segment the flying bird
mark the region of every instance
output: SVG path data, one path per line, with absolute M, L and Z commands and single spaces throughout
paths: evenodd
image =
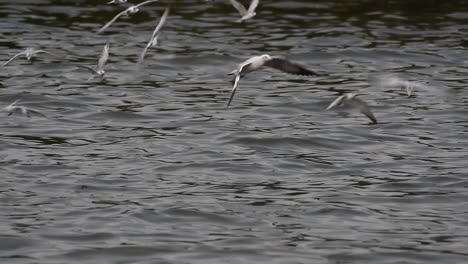
M 46 53 L 54 56 L 58 56 L 56 54 L 43 50 L 37 50 L 33 48 L 27 48 L 27 49 L 23 51 L 18 53 L 11 58 L 2 65 L 2 67 L 6 66 L 8 64 L 16 58 L 20 56 L 24 55 L 29 62 L 33 56 L 39 53 Z
M 45 115 L 35 110 L 30 109 L 23 106 L 19 106 L 15 105 L 23 98 L 19 98 L 9 105 L 4 108 L 4 110 L 8 112 L 8 116 L 12 115 L 14 113 L 19 113 L 24 115 L 28 117 L 31 117 L 31 115 L 36 115 L 42 117 L 46 117 Z
M 374 115 L 370 110 L 367 103 L 357 98 L 355 93 L 347 93 L 347 94 L 340 96 L 329 105 L 325 110 L 329 110 L 337 106 L 349 105 L 350 106 L 358 108 L 360 112 L 367 116 L 374 124 L 377 124 L 377 120 Z
M 103 77 L 105 73 L 104 67 L 108 59 L 109 55 L 109 43 L 107 43 L 103 48 L 103 50 L 100 58 L 99 58 L 97 66 L 95 68 L 85 65 L 77 65 L 77 66 L 88 69 L 89 70 L 99 78 Z
M 139 11 L 139 7 L 140 7 L 147 4 L 158 1 L 159 0 L 147 0 L 149 1 L 145 1 L 136 5 L 131 6 L 126 9 L 118 14 L 110 21 L 106 24 L 100 29 L 96 32 L 99 34 L 101 33 L 109 27 L 120 17 L 124 15 L 128 16 L 128 15 L 136 13 Z
M 143 62 L 145 55 L 149 47 L 155 47 L 158 43 L 158 38 L 160 34 L 159 32 L 164 24 L 171 8 L 167 7 L 164 12 L 160 19 L 160 20 L 157 26 L 153 32 L 150 40 L 147 44 L 140 55 L 138 62 L 139 63 Z
M 421 90 L 425 90 L 429 87 L 422 81 L 408 81 L 400 78 L 396 76 L 384 76 L 380 78 L 379 83 L 382 86 L 399 88 L 402 90 L 406 90 L 407 95 L 409 98 L 412 94 L 415 89 Z
M 264 66 L 266 66 L 280 70 L 287 73 L 299 75 L 312 76 L 317 74 L 312 71 L 307 69 L 303 66 L 289 61 L 283 58 L 279 57 L 274 57 L 266 54 L 258 56 L 255 56 L 245 61 L 239 65 L 237 69 L 229 73 L 234 75 L 232 82 L 233 86 L 232 88 L 230 97 L 226 108 L 228 108 L 232 100 L 237 89 L 240 78 L 244 76 L 248 73 L 258 70 Z
M 255 10 L 257 7 L 259 3 L 259 0 L 252 0 L 250 4 L 248 9 L 247 9 L 239 2 L 235 0 L 230 0 L 230 1 L 234 8 L 238 11 L 241 16 L 241 18 L 235 22 L 243 22 L 252 18 L 256 15 Z

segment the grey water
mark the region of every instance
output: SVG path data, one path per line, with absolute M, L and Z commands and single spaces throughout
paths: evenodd
M 21 97 L 19 104 L 43 113 L 47 117 L 0 113 L 0 263 L 270 263 L 468 263 L 468 76 L 468 1 L 328 0 L 288 0 L 260 1 L 256 17 L 244 23 L 234 22 L 241 17 L 228 1 L 180 0 L 147 4 L 137 14 L 121 18 L 102 34 L 95 32 L 128 5 L 105 5 L 109 1 L 0 0 L 0 64 L 29 46 L 59 55 L 38 54 L 29 62 L 22 56 L 0 69 L 0 108 Z M 229 110 L 225 108 L 231 87 L 229 72 L 248 57 L 262 54 L 284 56 L 319 73 L 311 77 L 290 75 L 268 68 L 244 76 Z M 354 91 L 372 110 L 380 123 L 374 124 L 356 109 L 337 108 L 329 111 L 324 110 L 337 96 Z M 150 48 L 142 65 L 135 63 L 168 3 L 172 8 L 156 48 Z M 95 65 L 106 42 L 111 49 L 104 79 L 90 79 L 90 72 L 76 65 Z M 405 89 L 386 83 L 392 78 L 421 83 L 408 98 Z

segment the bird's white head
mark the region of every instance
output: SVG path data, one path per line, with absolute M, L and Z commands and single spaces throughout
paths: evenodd
M 350 100 L 348 99 L 352 99 L 358 94 L 354 93 L 347 93 L 346 95 L 346 99 Z
M 96 71 L 96 75 L 99 77 L 103 77 L 105 73 L 105 71 L 103 70 L 98 70 L 100 71 Z
M 270 56 L 271 55 L 266 54 L 259 56 L 263 59 L 261 60 L 268 61 L 272 60 L 272 57 Z

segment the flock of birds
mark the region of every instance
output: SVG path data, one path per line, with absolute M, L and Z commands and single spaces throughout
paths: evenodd
M 227 109 L 230 105 L 233 99 L 241 78 L 247 74 L 262 69 L 264 66 L 269 67 L 291 74 L 307 76 L 317 76 L 316 72 L 308 69 L 304 66 L 281 57 L 265 55 L 254 56 L 239 64 L 237 68 L 229 74 L 235 75 L 232 80 L 232 90 L 226 108 Z M 326 109 L 326 111 L 338 106 L 350 106 L 358 109 L 374 123 L 377 124 L 377 119 L 371 111 L 367 103 L 359 99 L 355 93 L 348 93 L 340 96 L 329 105 Z M 145 47 L 138 58 L 138 63 L 142 63 L 148 50 L 149 49 L 158 45 L 158 38 L 170 11 L 169 5 L 165 10 Z M 91 71 L 93 75 L 91 78 L 103 78 L 105 74 L 105 66 L 109 56 L 109 42 L 104 47 L 101 55 L 95 67 L 84 65 L 75 65 Z M 255 12 L 260 0 L 252 0 L 247 10 L 242 4 L 235 0 L 229 0 L 232 5 L 239 13 L 241 18 L 236 21 L 240 23 L 254 18 L 256 14 Z M 138 12 L 142 6 L 158 1 L 160 0 L 149 0 L 130 6 L 118 14 L 96 32 L 99 34 L 103 32 L 107 29 L 119 18 L 129 16 Z M 21 98 L 16 100 L 11 104 L 4 108 L 10 115 L 17 113 L 25 115 L 29 117 L 34 114 L 38 116 L 45 117 L 41 112 L 17 105 Z M 20 56 L 25 56 L 28 61 L 37 54 L 44 53 L 55 56 L 59 55 L 40 49 L 28 48 L 12 57 L 0 67 L 4 67 Z M 411 96 L 412 89 L 419 84 L 396 78 L 392 78 L 393 82 L 389 84 L 406 88 L 408 96 Z M 107 4 L 125 4 L 128 0 L 112 0 Z M 213 0 L 204 0 L 208 2 Z

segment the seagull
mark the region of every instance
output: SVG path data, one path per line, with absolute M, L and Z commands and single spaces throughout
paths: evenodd
M 136 13 L 139 11 L 139 7 L 140 7 L 146 4 L 158 1 L 159 0 L 147 0 L 149 1 L 145 1 L 136 5 L 131 6 L 126 9 L 118 14 L 110 21 L 106 24 L 100 29 L 96 32 L 99 34 L 103 32 L 105 30 L 120 17 L 123 15 L 127 15 Z
M 235 22 L 243 22 L 252 18 L 257 14 L 254 12 L 259 3 L 259 0 L 252 0 L 249 6 L 248 10 L 239 2 L 235 0 L 230 0 L 231 3 L 234 7 L 240 14 L 241 15 L 241 19 L 240 19 Z
M 231 72 L 230 74 L 234 74 L 234 77 L 232 81 L 233 86 L 232 88 L 230 97 L 226 108 L 228 108 L 232 100 L 237 89 L 240 78 L 246 74 L 260 69 L 262 66 L 266 66 L 274 68 L 282 71 L 287 73 L 299 75 L 312 76 L 317 74 L 312 71 L 307 69 L 301 65 L 291 62 L 283 58 L 279 57 L 275 57 L 265 54 L 264 55 L 256 56 L 250 58 L 239 65 L 237 69 Z
M 16 103 L 18 103 L 22 98 L 22 97 L 16 100 L 12 103 L 4 108 L 4 110 L 8 112 L 8 116 L 12 115 L 14 113 L 20 113 L 27 116 L 27 117 L 31 117 L 32 114 L 34 114 L 41 117 L 46 117 L 45 115 L 35 110 L 30 109 L 23 106 L 17 106 Z
M 126 0 L 113 0 L 107 3 L 108 4 L 115 4 L 113 3 L 120 4 L 125 3 L 128 1 Z
M 96 68 L 91 67 L 86 65 L 77 65 L 77 66 L 88 69 L 89 70 L 99 78 L 103 77 L 105 73 L 104 67 L 108 59 L 109 55 L 109 43 L 107 43 L 103 48 L 103 50 L 101 56 L 98 61 Z
M 19 56 L 24 55 L 29 62 L 33 56 L 39 53 L 46 53 L 52 55 L 57 56 L 56 54 L 43 50 L 37 50 L 33 48 L 27 48 L 27 49 L 15 55 L 1 66 L 3 67 L 5 66 Z
M 141 63 L 144 59 L 144 57 L 149 47 L 155 47 L 158 43 L 159 32 L 164 24 L 171 8 L 167 7 L 164 12 L 160 19 L 160 20 L 157 26 L 153 32 L 150 40 L 147 44 L 140 55 L 138 62 Z
M 347 94 L 340 96 L 329 105 L 326 109 L 326 110 L 330 110 L 334 107 L 339 106 L 348 105 L 359 108 L 360 112 L 367 116 L 374 124 L 377 124 L 377 120 L 373 114 L 370 110 L 367 104 L 363 101 L 357 98 L 355 93 L 347 93 Z

